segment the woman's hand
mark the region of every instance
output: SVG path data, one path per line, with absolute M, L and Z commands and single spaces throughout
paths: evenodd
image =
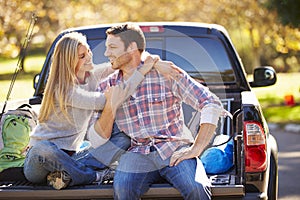
M 176 66 L 173 62 L 169 61 L 164 61 L 160 60 L 156 62 L 154 66 L 155 69 L 159 71 L 158 72 L 164 76 L 168 79 L 172 79 L 171 78 L 175 80 L 179 80 L 182 76 L 183 74 L 183 70 Z
M 107 102 L 105 103 L 109 103 L 110 106 L 112 110 L 113 114 L 114 117 L 116 112 L 116 111 L 125 100 L 127 99 L 128 95 L 129 85 L 127 85 L 123 83 L 120 84 L 115 86 L 110 87 L 105 93 L 106 100 Z
M 160 59 L 159 56 L 155 55 L 153 55 L 146 53 L 147 56 L 146 57 L 144 61 L 144 63 L 139 70 L 139 72 L 143 74 L 144 75 L 148 73 L 153 67 L 156 62 Z

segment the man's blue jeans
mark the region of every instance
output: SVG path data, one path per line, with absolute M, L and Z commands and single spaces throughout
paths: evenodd
M 113 162 L 118 159 L 121 154 L 128 148 L 130 144 L 130 140 L 124 133 L 120 132 L 114 132 L 112 136 L 108 142 L 95 149 L 89 149 L 74 155 L 70 156 L 66 153 L 60 149 L 53 143 L 49 141 L 42 141 L 36 144 L 31 148 L 27 154 L 24 165 L 24 174 L 28 180 L 34 183 L 44 183 L 48 174 L 55 171 L 64 171 L 71 177 L 71 181 L 70 186 L 75 185 L 85 184 L 89 184 L 96 180 L 96 174 L 95 170 L 103 169 L 110 165 Z
M 177 166 L 169 167 L 169 163 L 170 159 L 162 160 L 156 150 L 147 155 L 129 152 L 122 155 L 114 177 L 114 198 L 120 200 L 131 200 L 140 199 L 143 194 L 148 191 L 149 187 L 154 183 L 164 178 L 180 192 L 184 199 L 192 199 L 190 200 L 198 199 L 205 200 L 210 199 L 211 194 L 209 188 L 195 181 L 196 165 L 197 164 L 196 159 L 190 159 L 180 162 Z

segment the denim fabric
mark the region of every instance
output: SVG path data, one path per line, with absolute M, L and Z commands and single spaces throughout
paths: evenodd
M 104 169 L 119 158 L 128 148 L 130 145 L 130 139 L 122 132 L 118 128 L 115 123 L 114 126 L 112 135 L 109 141 L 95 149 L 88 149 L 73 155 L 71 157 L 66 153 L 57 147 L 54 143 L 47 141 L 40 141 L 31 148 L 27 154 L 24 165 L 24 174 L 29 181 L 36 183 L 42 183 L 46 181 L 46 178 L 49 172 L 60 171 L 65 171 L 72 179 L 70 186 L 84 184 L 89 184 L 96 180 L 96 174 L 94 170 Z
M 171 167 L 168 166 L 170 159 L 162 160 L 156 151 L 154 151 L 147 155 L 129 152 L 121 156 L 114 179 L 114 198 L 120 200 L 129 200 L 140 199 L 143 194 L 148 191 L 149 187 L 154 183 L 158 181 L 162 178 L 166 180 L 180 192 L 184 199 L 199 199 L 203 200 L 210 199 L 210 192 L 209 187 L 201 185 L 201 184 L 195 181 L 196 163 L 196 159 L 190 159 L 180 162 L 177 166 Z
M 34 183 L 44 183 L 49 172 L 60 171 L 64 171 L 72 178 L 70 185 L 89 184 L 96 180 L 96 175 L 95 171 L 81 162 L 76 160 L 60 149 L 53 143 L 49 141 L 40 141 L 31 148 L 27 154 L 24 165 L 24 173 L 26 178 L 30 181 Z
M 112 135 L 109 141 L 93 150 L 90 150 L 90 153 L 99 161 L 104 164 L 108 166 L 113 162 L 119 159 L 119 158 L 122 154 L 126 152 L 126 151 L 130 146 L 130 138 L 118 129 L 117 125 L 114 123 L 113 129 L 112 131 Z

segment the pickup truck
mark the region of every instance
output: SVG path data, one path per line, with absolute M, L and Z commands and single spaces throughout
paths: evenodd
M 187 72 L 196 80 L 210 88 L 222 101 L 226 109 L 233 114 L 233 118 L 221 118 L 216 133 L 229 136 L 233 141 L 233 167 L 224 173 L 208 175 L 212 184 L 211 190 L 213 199 L 277 199 L 278 181 L 278 170 L 277 145 L 276 141 L 270 132 L 259 103 L 251 88 L 268 86 L 276 83 L 276 73 L 272 67 L 266 66 L 256 68 L 253 72 L 253 81 L 248 81 L 242 62 L 235 49 L 225 28 L 220 25 L 182 22 L 153 22 L 149 23 L 139 23 L 146 37 L 148 52 L 159 55 L 164 60 L 170 60 Z M 75 186 L 57 191 L 46 185 L 35 185 L 27 181 L 22 174 L 22 168 L 5 170 L 0 175 L 0 199 L 113 199 L 112 180 L 99 185 L 89 185 Z M 35 91 L 32 98 L 25 100 L 30 104 L 38 107 L 42 100 L 49 70 L 54 47 L 59 38 L 68 32 L 77 31 L 86 35 L 94 56 L 94 63 L 101 63 L 109 61 L 104 57 L 106 35 L 105 30 L 113 25 L 111 24 L 72 28 L 60 33 L 50 48 L 40 73 L 34 77 L 34 85 Z M 165 181 L 153 185 L 142 199 L 182 199 L 178 191 Z M 192 133 L 196 133 L 200 115 L 188 106 L 184 106 L 185 123 Z

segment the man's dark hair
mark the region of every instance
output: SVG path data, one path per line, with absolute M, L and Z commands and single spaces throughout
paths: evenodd
M 135 42 L 137 45 L 138 50 L 139 50 L 141 54 L 145 49 L 146 42 L 145 41 L 145 37 L 141 29 L 138 25 L 131 23 L 124 23 L 126 24 L 117 25 L 110 28 L 106 31 L 107 36 L 108 35 L 112 35 L 120 37 L 121 39 L 124 43 L 125 49 L 127 49 L 129 45 L 133 42 Z

